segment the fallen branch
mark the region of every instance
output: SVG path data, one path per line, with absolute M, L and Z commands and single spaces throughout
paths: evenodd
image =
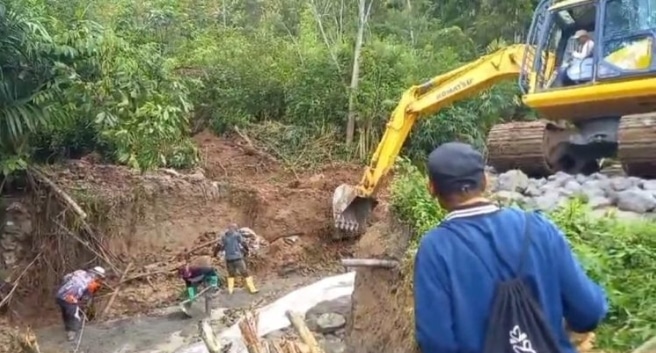
M 10 335 L 15 339 L 22 350 L 21 351 L 25 353 L 41 353 L 41 351 L 38 343 L 37 338 L 32 329 L 28 326 L 24 331 L 20 332 L 10 332 Z
M 184 264 L 184 262 L 177 261 L 172 264 L 168 265 L 165 263 L 170 263 L 178 258 L 183 258 L 188 255 L 192 254 L 197 251 L 206 247 L 213 245 L 218 242 L 221 238 L 217 238 L 200 244 L 189 250 L 178 254 L 174 256 L 168 261 L 162 261 L 154 263 L 144 266 L 144 269 L 156 268 L 162 265 L 166 266 L 162 269 L 158 269 L 153 271 L 147 271 L 136 274 L 126 279 L 122 279 L 119 283 L 119 285 L 133 281 L 137 279 L 148 277 L 158 274 L 165 274 L 175 272 L 178 268 Z
M 217 238 L 198 245 L 187 251 L 175 255 L 167 261 L 163 261 L 152 263 L 143 267 L 145 271 L 131 276 L 120 281 L 119 285 L 134 281 L 135 280 L 159 274 L 167 274 L 175 272 L 178 268 L 184 264 L 185 262 L 177 261 L 170 265 L 170 263 L 178 258 L 182 258 L 206 247 L 213 245 L 221 239 Z M 152 271 L 148 271 L 149 268 L 158 268 L 160 265 L 165 267 Z M 165 264 L 169 263 L 169 265 Z
M 238 326 L 242 335 L 242 337 L 249 353 L 264 353 L 261 346 L 258 335 L 258 325 L 259 315 L 257 314 L 247 313 L 245 317 L 239 322 Z
M 0 308 L 4 306 L 5 304 L 9 302 L 10 298 L 12 297 L 20 282 L 21 278 L 25 275 L 27 271 L 41 256 L 43 252 L 41 250 L 34 258 L 22 271 L 18 276 L 12 283 L 12 287 L 11 289 L 4 298 L 0 302 Z
M 130 262 L 126 267 L 121 276 L 119 280 L 119 285 L 117 285 L 112 294 L 109 300 L 102 311 L 99 317 L 100 319 L 104 318 L 109 310 L 115 299 L 120 291 L 120 282 L 124 280 L 127 274 L 131 268 L 134 262 Z
M 390 268 L 395 268 L 399 266 L 399 262 L 394 260 L 372 259 L 342 259 L 341 264 L 346 267 L 367 267 Z
M 177 255 L 175 257 L 185 256 L 190 255 L 199 250 L 204 248 L 215 244 L 219 241 L 220 241 L 220 237 L 216 237 L 218 238 L 203 243 L 198 245 L 191 249 L 187 251 Z
M 85 232 L 91 237 L 95 239 L 96 237 L 95 233 L 86 220 L 88 216 L 86 212 L 81 207 L 69 194 L 64 191 L 42 171 L 36 167 L 31 166 L 27 169 L 33 177 L 50 188 L 55 194 L 75 212 L 78 217 Z M 103 254 L 101 258 L 115 273 L 119 270 L 112 262 L 110 258 L 112 257 L 101 247 L 99 247 L 99 252 Z M 98 256 L 98 251 L 93 252 Z M 73 232 L 69 232 L 69 234 Z
M 72 231 L 65 226 L 61 223 L 54 219 L 54 223 L 63 231 L 68 235 L 81 244 L 91 252 L 103 261 L 112 267 L 112 269 L 116 270 L 116 267 L 112 263 L 107 257 L 106 254 L 102 254 L 91 246 L 88 241 L 83 240 Z
M 199 322 L 199 329 L 200 335 L 209 353 L 221 353 L 221 347 L 220 343 L 217 339 L 209 323 L 209 319 L 205 318 Z
M 28 169 L 35 177 L 43 183 L 49 186 L 57 196 L 58 196 L 66 203 L 74 209 L 75 213 L 79 216 L 81 220 L 86 220 L 87 216 L 86 212 L 80 207 L 78 203 L 59 187 L 39 169 L 29 165 Z
M 286 315 L 289 320 L 293 326 L 296 330 L 299 336 L 308 347 L 309 347 L 310 353 L 323 353 L 323 351 L 316 340 L 316 339 L 312 333 L 306 325 L 303 318 L 298 314 L 291 311 L 286 311 Z
M 164 269 L 153 271 L 140 273 L 132 276 L 121 281 L 118 285 L 120 285 L 131 282 L 135 280 L 156 275 L 159 274 L 170 274 L 175 272 L 177 268 L 181 267 L 181 263 L 177 263 L 175 267 L 171 266 Z
M 253 153 L 263 157 L 267 159 L 272 162 L 276 163 L 277 161 L 274 157 L 267 153 L 258 149 L 255 146 L 250 139 L 246 134 L 242 133 L 238 127 L 234 127 L 233 130 L 245 141 L 247 145 L 247 149 Z

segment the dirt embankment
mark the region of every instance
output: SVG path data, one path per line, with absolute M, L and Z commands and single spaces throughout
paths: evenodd
M 2 200 L 4 213 L 0 215 L 5 224 L 0 231 L 0 267 L 10 284 L 18 283 L 9 306 L 14 317 L 36 326 L 47 325 L 57 321 L 52 295 L 62 274 L 78 267 L 99 264 L 115 270 L 107 288 L 100 296 L 97 308 L 102 309 L 120 283 L 118 294 L 106 318 L 128 315 L 174 302 L 182 287 L 170 272 L 180 261 L 182 255 L 211 239 L 212 233 L 223 229 L 232 222 L 247 226 L 271 242 L 267 255 L 254 264 L 255 277 L 284 275 L 290 272 L 304 273 L 318 271 L 327 266 L 335 266 L 338 258 L 351 252 L 350 244 L 330 242 L 332 227 L 331 201 L 334 188 L 344 182 L 355 183 L 361 178 L 362 166 L 343 164 L 328 165 L 313 171 L 297 171 L 286 169 L 272 157 L 253 146 L 253 142 L 241 138 L 223 139 L 205 132 L 195 136 L 204 164 L 198 170 L 187 173 L 163 170 L 141 175 L 122 167 L 97 164 L 90 159 L 75 161 L 45 169 L 43 173 L 59 187 L 58 192 L 38 177 L 27 192 L 15 194 Z M 85 220 L 62 196 L 62 192 L 74 199 L 83 209 Z M 129 263 L 131 269 L 122 282 L 118 279 Z M 210 248 L 200 248 L 194 254 L 207 254 Z M 32 264 L 21 277 L 22 270 Z
M 347 328 L 347 344 L 353 353 L 404 352 L 418 352 L 414 339 L 413 304 L 411 288 L 411 270 L 401 268 L 392 270 L 377 268 L 362 268 L 357 271 L 354 291 L 352 297 L 352 315 Z M 363 235 L 357 246 L 356 257 L 367 258 L 396 259 L 402 262 L 407 252 L 411 233 L 410 229 L 390 219 L 376 223 Z

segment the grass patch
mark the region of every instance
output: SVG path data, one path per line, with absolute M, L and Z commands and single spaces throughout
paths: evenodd
M 605 288 L 610 301 L 610 311 L 602 326 L 596 331 L 598 348 L 605 351 L 624 352 L 636 347 L 651 337 L 656 331 L 656 303 L 652 300 L 656 291 L 654 278 L 656 277 L 656 221 L 622 221 L 612 217 L 597 219 L 589 217 L 584 204 L 579 200 L 574 200 L 566 206 L 548 215 L 565 232 L 570 243 L 582 264 L 590 276 Z M 408 162 L 402 161 L 398 166 L 392 186 L 391 203 L 395 213 L 402 221 L 411 225 L 415 231 L 408 253 L 408 260 L 413 259 L 421 236 L 440 222 L 445 213 L 431 197 L 426 188 L 426 176 Z M 412 261 L 407 261 L 406 271 L 412 272 Z M 413 276 L 405 276 L 410 285 Z

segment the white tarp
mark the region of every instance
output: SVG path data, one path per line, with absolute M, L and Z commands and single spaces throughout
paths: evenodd
M 343 274 L 325 278 L 317 282 L 294 291 L 266 306 L 259 309 L 258 335 L 261 337 L 267 334 L 288 327 L 290 323 L 285 314 L 288 310 L 304 314 L 320 302 L 334 300 L 338 298 L 352 294 L 354 287 L 355 271 Z M 233 343 L 229 353 L 246 353 L 247 351 L 242 339 L 237 323 L 217 335 L 222 344 Z M 174 353 L 209 353 L 203 342 L 191 346 L 179 349 Z

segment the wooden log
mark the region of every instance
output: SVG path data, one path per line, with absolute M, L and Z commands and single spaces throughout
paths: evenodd
M 319 345 L 314 336 L 305 323 L 303 317 L 300 315 L 291 311 L 287 311 L 286 315 L 297 332 L 299 336 L 303 341 L 309 348 L 310 353 L 324 353 L 322 349 Z
M 119 283 L 114 290 L 109 300 L 103 309 L 101 313 L 99 318 L 101 319 L 105 317 L 112 305 L 119 292 L 121 287 L 120 284 L 125 278 L 131 268 L 134 262 L 130 262 L 126 267 L 121 276 L 119 280 Z
M 341 262 L 343 266 L 348 267 L 368 267 L 389 268 L 395 268 L 399 266 L 399 262 L 394 260 L 372 259 L 342 259 Z
M 245 317 L 239 322 L 238 326 L 242 335 L 243 340 L 249 353 L 265 353 L 259 339 L 258 332 L 258 325 L 259 317 L 257 313 L 255 314 L 247 313 Z
M 221 346 L 219 341 L 216 337 L 213 331 L 209 322 L 209 317 L 200 321 L 199 322 L 199 329 L 200 335 L 209 353 L 221 353 Z
M 81 220 L 85 220 L 88 216 L 75 200 L 57 185 L 39 169 L 32 166 L 28 167 L 28 171 L 32 173 L 33 176 L 40 181 L 45 184 L 63 201 L 71 207 Z

